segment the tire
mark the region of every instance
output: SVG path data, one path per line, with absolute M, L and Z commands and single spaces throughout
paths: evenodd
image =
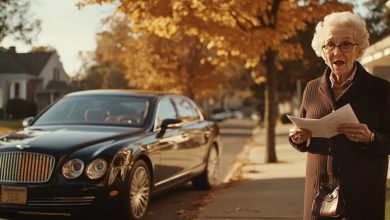
M 217 148 L 215 145 L 210 148 L 210 150 L 208 154 L 207 162 L 205 170 L 198 176 L 197 176 L 192 180 L 192 184 L 195 189 L 202 190 L 208 190 L 212 188 L 217 184 L 218 172 L 219 158 Z
M 134 164 L 128 177 L 127 182 L 127 187 L 124 205 L 125 205 L 123 209 L 122 214 L 123 219 L 127 219 L 136 220 L 142 219 L 146 213 L 149 203 L 150 199 L 151 183 L 151 178 L 149 168 L 143 160 L 137 160 Z

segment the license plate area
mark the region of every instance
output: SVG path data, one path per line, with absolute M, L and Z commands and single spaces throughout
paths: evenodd
M 1 203 L 4 204 L 14 204 L 23 205 L 27 204 L 27 187 L 25 186 L 14 186 L 2 185 L 1 188 Z

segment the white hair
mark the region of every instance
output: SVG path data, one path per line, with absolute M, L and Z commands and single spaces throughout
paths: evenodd
M 313 37 L 311 45 L 315 52 L 317 56 L 322 57 L 325 59 L 324 54 L 321 47 L 325 44 L 325 32 L 328 27 L 334 26 L 351 27 L 354 31 L 354 38 L 357 44 L 357 48 L 360 55 L 362 55 L 367 47 L 369 46 L 369 36 L 368 32 L 366 28 L 366 23 L 363 19 L 356 15 L 348 11 L 343 12 L 335 12 L 328 15 L 324 17 L 324 21 L 319 22 L 316 27 L 316 32 Z

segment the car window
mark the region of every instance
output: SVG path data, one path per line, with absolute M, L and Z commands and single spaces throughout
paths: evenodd
M 149 102 L 147 99 L 125 96 L 83 96 L 81 97 L 67 97 L 62 99 L 49 108 L 45 113 L 38 118 L 34 125 L 46 125 L 69 124 L 92 124 L 121 125 L 140 126 L 144 123 L 149 106 Z
M 157 124 L 156 128 L 160 128 L 160 126 L 163 120 L 166 119 L 178 119 L 176 111 L 172 102 L 171 99 L 165 99 L 161 101 L 158 107 L 157 118 L 156 124 Z
M 198 112 L 193 104 L 187 99 L 180 97 L 175 97 L 174 100 L 174 104 L 175 102 L 179 115 L 180 119 L 184 121 L 185 122 L 199 120 L 200 118 Z

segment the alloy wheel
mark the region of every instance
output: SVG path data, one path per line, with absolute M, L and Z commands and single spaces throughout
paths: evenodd
M 214 147 L 210 149 L 209 157 L 208 158 L 207 173 L 207 177 L 210 184 L 212 186 L 216 184 L 218 176 L 218 171 L 219 159 L 217 151 L 215 147 Z
M 149 174 L 145 167 L 141 166 L 137 167 L 133 174 L 130 189 L 130 203 L 132 214 L 136 219 L 139 219 L 143 217 L 145 213 L 148 206 L 150 195 L 150 179 Z

